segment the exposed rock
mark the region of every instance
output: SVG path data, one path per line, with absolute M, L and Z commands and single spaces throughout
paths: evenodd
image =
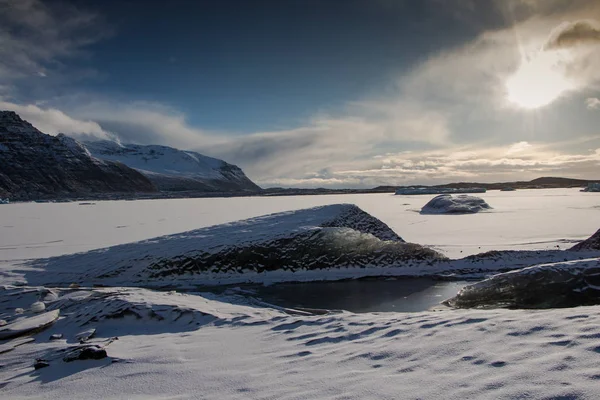
M 574 246 L 569 250 L 573 251 L 583 251 L 600 250 L 600 230 L 599 230 L 589 238 L 581 242 Z
M 107 353 L 105 349 L 97 345 L 85 345 L 83 346 L 78 346 L 71 350 L 63 357 L 63 361 L 68 362 L 79 360 L 85 360 L 92 359 L 97 360 L 102 359 L 107 357 Z
M 96 141 L 92 142 L 86 142 L 86 146 L 93 156 L 105 160 L 117 161 L 137 170 L 146 176 L 162 191 L 192 191 L 215 192 L 250 191 L 260 191 L 259 187 L 248 178 L 240 168 L 221 160 L 209 157 L 193 151 L 185 151 L 165 146 L 149 145 L 122 144 L 111 141 Z
M 44 134 L 13 112 L 0 110 L 0 197 L 21 200 L 51 198 L 69 195 L 79 195 L 96 193 L 155 192 L 156 188 L 145 176 L 121 163 L 100 160 L 92 157 L 82 144 L 73 139 L 61 134 L 54 136 Z
M 421 209 L 421 214 L 469 214 L 491 209 L 491 207 L 482 199 L 476 196 L 443 194 L 433 198 Z
M 465 287 L 454 297 L 443 302 L 447 305 L 458 308 L 550 308 L 600 304 L 600 259 L 591 259 L 539 265 L 496 275 L 477 283 Z
M 39 359 L 33 364 L 35 370 L 38 370 L 42 368 L 48 367 L 51 364 L 45 360 Z
M 52 334 L 49 339 L 49 340 L 53 341 L 55 340 L 59 340 L 63 338 L 63 334 L 59 334 L 61 333 L 57 334 Z

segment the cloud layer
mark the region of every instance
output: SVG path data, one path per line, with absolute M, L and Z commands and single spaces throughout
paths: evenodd
M 34 0 L 0 0 L 0 6 L 10 6 L 11 12 L 7 30 L 0 30 L 0 108 L 14 110 L 45 132 L 110 138 L 114 135 L 127 142 L 162 144 L 201 151 L 239 165 L 261 185 L 353 187 L 413 183 L 438 183 L 459 180 L 491 181 L 535 178 L 541 174 L 596 178 L 600 167 L 599 114 L 585 109 L 599 109 L 600 71 L 599 29 L 600 7 L 597 2 L 578 0 L 574 2 L 517 0 L 495 2 L 509 20 L 509 27 L 486 31 L 461 46 L 430 55 L 403 72 L 391 82 L 384 95 L 374 95 L 348 102 L 336 112 L 320 113 L 290 129 L 241 135 L 234 132 L 214 132 L 192 126 L 184 113 L 163 104 L 134 99 L 108 98 L 88 93 L 64 97 L 45 98 L 39 103 L 21 102 L 1 93 L 14 93 L 23 78 L 44 79 L 58 72 L 65 59 L 78 56 L 87 44 L 100 38 L 86 30 L 98 22 L 96 16 L 71 8 L 63 16 Z M 507 81 L 526 66 L 534 69 L 538 63 L 569 83 L 556 99 L 544 108 L 534 111 L 521 109 L 508 101 Z M 24 26 L 25 35 L 16 35 L 13 26 Z M 545 81 L 533 71 L 532 75 L 544 87 Z

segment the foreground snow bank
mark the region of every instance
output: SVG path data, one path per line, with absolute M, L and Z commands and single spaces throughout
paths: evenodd
M 22 344 L 3 354 L 0 381 L 3 398 L 17 399 L 98 398 L 109 399 L 132 398 L 213 398 L 344 399 L 489 399 L 544 398 L 593 399 L 597 398 L 600 311 L 598 307 L 538 311 L 518 310 L 456 310 L 407 314 L 391 313 L 367 314 L 289 315 L 277 310 L 238 303 L 237 296 L 215 296 L 211 298 L 175 293 L 159 293 L 143 289 L 86 289 L 58 290 L 56 304 L 69 309 L 54 326 L 32 337 L 33 342 Z M 96 333 L 86 343 L 103 348 L 107 354 L 103 359 L 65 362 L 65 349 L 80 345 L 75 338 L 78 332 L 92 330 Z M 32 288 L 9 288 L 7 293 L 0 290 L 0 304 L 4 306 L 29 304 L 40 296 L 39 290 Z M 36 359 L 45 359 L 48 365 L 38 370 L 32 367 Z M 114 313 L 119 309 L 131 310 L 140 316 Z M 49 341 L 51 334 L 63 334 L 63 339 Z
M 467 286 L 460 291 L 457 296 L 446 301 L 447 305 L 460 308 L 483 307 L 538 308 L 571 307 L 575 306 L 600 304 L 600 258 L 549 264 L 544 264 L 505 273 L 495 275 L 483 281 Z
M 434 250 L 415 244 L 406 243 L 384 223 L 353 205 L 339 204 L 276 214 L 196 230 L 74 255 L 64 256 L 32 262 L 33 267 L 41 269 L 29 275 L 29 284 L 61 284 L 72 282 L 89 284 L 142 286 L 190 283 L 205 283 L 216 276 L 246 276 L 271 272 L 285 271 L 293 273 L 307 271 L 336 270 L 344 268 L 383 268 L 401 265 L 407 266 L 425 264 L 446 258 Z
M 482 211 L 492 209 L 482 198 L 466 195 L 457 195 L 443 194 L 433 198 L 421 209 L 421 214 L 461 214 L 476 213 Z

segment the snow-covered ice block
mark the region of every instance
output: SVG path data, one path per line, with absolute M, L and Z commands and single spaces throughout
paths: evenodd
M 113 285 L 169 284 L 172 279 L 192 281 L 196 278 L 214 274 L 230 274 L 259 273 L 271 271 L 287 271 L 318 270 L 349 267 L 382 267 L 407 265 L 413 260 L 426 261 L 445 259 L 442 255 L 431 249 L 415 244 L 407 243 L 384 223 L 352 204 L 338 204 L 281 213 L 225 224 L 84 253 L 36 261 L 34 266 L 42 268 L 43 272 L 37 270 L 35 279 L 41 284 L 73 282 Z
M 462 214 L 475 213 L 493 208 L 482 199 L 476 196 L 443 194 L 433 198 L 421 209 L 421 214 Z
M 17 319 L 13 322 L 3 326 L 0 330 L 0 340 L 18 337 L 36 331 L 42 330 L 51 325 L 59 318 L 59 310 L 54 310 L 45 313 L 32 316 L 24 317 Z
M 539 265 L 495 275 L 487 279 L 465 287 L 455 297 L 445 301 L 447 305 L 459 308 L 494 308 L 498 307 L 515 308 L 550 308 L 600 304 L 600 258 L 589 259 Z

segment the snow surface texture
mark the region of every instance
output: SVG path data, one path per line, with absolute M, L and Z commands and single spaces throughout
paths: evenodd
M 166 146 L 150 145 L 121 144 L 107 140 L 101 141 L 85 142 L 86 147 L 94 156 L 104 160 L 118 161 L 141 172 L 145 175 L 162 190 L 178 191 L 183 190 L 218 191 L 256 191 L 261 189 L 247 178 L 243 171 L 238 167 L 221 160 L 205 156 L 196 152 L 180 150 Z
M 76 290 L 52 290 L 58 297 L 47 304 L 49 308 L 61 307 L 61 319 L 48 329 L 35 335 L 35 342 L 21 344 L 1 355 L 0 382 L 3 399 L 30 399 L 212 398 L 225 399 L 257 398 L 264 399 L 509 399 L 524 398 L 547 399 L 596 399 L 600 375 L 598 371 L 600 312 L 598 307 L 536 311 L 502 310 L 461 310 L 404 314 L 393 313 L 365 314 L 341 313 L 317 316 L 295 314 L 290 311 L 262 307 L 232 294 L 219 296 L 191 295 L 126 288 L 82 289 Z M 102 347 L 108 355 L 104 359 L 66 362 L 66 355 L 79 346 L 77 334 L 91 329 L 96 333 L 84 345 Z M 9 288 L 0 291 L 0 312 L 10 311 L 9 307 L 30 304 L 41 296 L 35 288 Z M 36 359 L 46 360 L 48 366 L 37 371 L 32 367 Z M 62 339 L 49 341 L 52 334 L 63 334 Z
M 226 224 L 85 253 L 35 261 L 31 266 L 45 270 L 30 274 L 27 281 L 42 284 L 68 282 L 109 285 L 124 284 L 138 286 L 210 283 L 217 276 L 224 277 L 234 275 L 238 279 L 250 278 L 271 271 L 277 272 L 316 271 L 315 275 L 323 274 L 322 270 L 328 269 L 385 267 L 401 265 L 411 267 L 416 265 L 425 266 L 433 261 L 446 259 L 441 254 L 419 245 L 406 243 L 385 224 L 353 205 L 341 204 L 277 214 Z
M 452 307 L 467 308 L 475 307 L 539 308 L 572 307 L 582 305 L 600 304 L 600 258 L 581 260 L 559 263 L 537 265 L 519 270 L 495 275 L 487 279 L 465 287 L 453 298 L 444 302 Z
M 344 312 L 317 316 L 270 306 L 230 292 L 223 295 L 196 295 L 131 288 L 62 288 L 0 287 L 0 318 L 10 323 L 23 316 L 14 312 L 16 308 L 28 309 L 37 301 L 44 301 L 48 310 L 61 310 L 60 320 L 31 338 L 19 338 L 0 344 L 0 390 L 3 398 L 51 399 L 64 398 L 200 398 L 355 399 L 508 399 L 523 398 L 558 399 L 597 399 L 600 311 L 599 306 L 552 310 L 452 310 L 406 314 L 392 313 L 353 314 Z M 587 237 L 598 228 L 594 214 L 597 197 L 561 190 L 494 194 L 496 212 L 443 218 L 449 222 L 441 226 L 437 217 L 427 218 L 412 210 L 422 201 L 400 196 L 332 196 L 267 199 L 215 199 L 204 201 L 99 202 L 95 204 L 11 204 L 0 207 L 3 238 L 8 238 L 0 253 L 7 261 L 0 270 L 0 278 L 13 278 L 15 259 L 19 257 L 101 247 L 107 243 L 139 240 L 186 226 L 210 225 L 275 210 L 287 210 L 352 198 L 362 202 L 361 206 L 413 241 L 446 244 L 446 249 L 484 246 L 487 251 L 515 247 L 513 239 L 529 251 L 492 251 L 479 256 L 422 267 L 431 271 L 454 273 L 500 270 L 509 266 L 574 257 L 587 258 L 587 251 L 541 250 Z M 53 273 L 57 284 L 64 287 L 72 283 L 69 276 L 31 266 L 23 268 L 28 279 Z M 91 346 L 107 352 L 107 358 L 69 361 L 81 346 Z M 118 226 L 148 222 L 135 231 Z M 63 235 L 68 224 L 79 241 Z M 83 263 L 70 266 L 72 273 L 89 267 Z M 347 270 L 351 277 L 367 269 Z M 46 367 L 35 371 L 36 358 Z M 406 203 L 409 211 L 398 211 L 398 205 Z M 393 267 L 374 271 L 398 273 Z M 25 310 L 25 317 L 39 315 Z M 527 230 L 535 223 L 535 234 Z M 303 278 L 298 271 L 291 276 Z
M 426 204 L 421 210 L 421 214 L 470 214 L 491 209 L 491 207 L 481 198 L 462 194 L 462 195 L 441 194 L 435 197 Z

